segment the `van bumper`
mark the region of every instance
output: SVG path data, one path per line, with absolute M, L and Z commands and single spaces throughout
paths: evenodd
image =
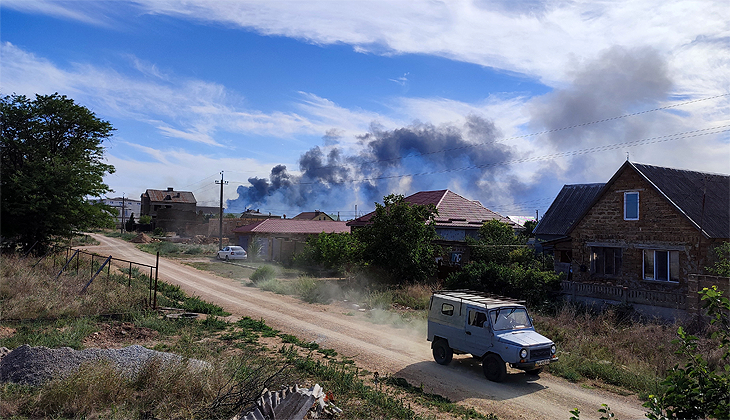
M 560 359 L 556 356 L 551 358 L 537 361 L 524 362 L 516 363 L 509 363 L 512 368 L 523 370 L 532 370 L 541 368 L 550 364 L 558 361 Z

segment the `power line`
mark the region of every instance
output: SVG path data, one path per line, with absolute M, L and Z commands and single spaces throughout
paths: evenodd
M 385 179 L 401 178 L 409 176 L 419 176 L 486 168 L 487 167 L 509 164 L 521 163 L 555 159 L 555 158 L 579 155 L 604 151 L 611 150 L 623 147 L 633 147 L 645 144 L 650 144 L 714 134 L 730 131 L 730 125 L 725 125 L 716 127 L 690 131 L 638 140 L 601 146 L 597 146 L 585 149 L 581 149 L 541 156 L 511 160 L 490 163 L 486 164 L 474 165 L 458 168 L 452 168 L 426 172 L 409 174 L 392 175 L 360 179 L 360 182 L 365 181 L 371 181 Z M 301 185 L 315 184 L 315 182 L 300 182 Z
M 544 131 L 531 133 L 518 136 L 508 137 L 500 140 L 507 141 L 532 137 L 591 125 L 630 117 L 644 114 L 683 106 L 694 103 L 730 96 L 730 92 L 705 98 L 697 99 L 637 112 L 602 119 Z M 425 156 L 434 154 L 466 149 L 473 148 L 495 143 L 497 139 L 485 142 L 477 143 L 450 148 L 426 152 L 412 154 L 385 159 L 380 159 L 361 162 L 367 164 L 396 161 L 407 158 Z M 313 169 L 325 169 L 339 167 L 336 165 L 329 165 L 312 168 Z
M 649 138 L 582 149 L 539 156 L 495 162 L 484 164 L 474 165 L 457 168 L 451 168 L 418 173 L 391 175 L 386 175 L 382 176 L 343 181 L 334 184 L 356 183 L 386 179 L 390 179 L 401 178 L 411 176 L 420 176 L 487 168 L 488 167 L 503 165 L 550 160 L 562 157 L 580 155 L 612 150 L 623 147 L 634 147 L 647 144 L 651 144 L 722 133 L 729 131 L 730 124 L 720 126 L 694 130 Z M 289 185 L 314 185 L 320 183 L 316 181 L 308 182 L 297 182 L 289 180 Z M 242 185 L 246 182 L 230 180 L 230 182 Z

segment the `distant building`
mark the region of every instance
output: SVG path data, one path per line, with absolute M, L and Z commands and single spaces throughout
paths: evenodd
M 292 220 L 309 220 L 330 221 L 335 221 L 332 217 L 325 213 L 318 210 L 313 211 L 315 212 L 303 212 L 292 218 Z
M 174 191 L 173 187 L 168 187 L 167 190 L 160 190 L 148 189 L 141 196 L 141 214 L 150 216 L 155 220 L 157 217 L 157 212 L 161 209 L 173 209 L 181 211 L 189 211 L 196 212 L 196 200 L 192 192 L 184 191 Z
M 350 228 L 346 222 L 315 220 L 303 220 L 271 218 L 234 229 L 238 244 L 248 250 L 251 242 L 255 240 L 262 246 L 260 256 L 265 259 L 273 261 L 289 261 L 295 253 L 302 251 L 309 237 L 323 233 L 350 233 Z
M 131 199 L 124 197 L 115 197 L 113 198 L 104 198 L 98 201 L 106 205 L 113 206 L 116 210 L 115 219 L 116 223 L 118 229 L 134 214 L 137 221 L 141 213 L 141 201 Z

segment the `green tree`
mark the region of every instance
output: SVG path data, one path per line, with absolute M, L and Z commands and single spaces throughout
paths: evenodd
M 719 276 L 730 277 L 730 242 L 723 242 L 722 244 L 715 247 L 714 249 L 716 256 L 716 260 L 713 266 L 706 268 L 710 273 Z
M 129 232 L 131 232 L 135 230 L 135 222 L 134 213 L 131 213 L 131 214 L 128 220 L 126 221 L 125 226 L 125 230 Z
M 361 260 L 361 244 L 354 235 L 347 233 L 327 233 L 323 232 L 318 235 L 310 237 L 303 252 L 296 256 L 296 263 L 300 265 L 307 265 L 314 264 L 329 269 L 335 269 L 342 273 L 348 272 L 352 271 L 353 267 L 359 264 Z
M 407 282 L 422 281 L 432 276 L 435 272 L 435 257 L 438 252 L 438 246 L 433 243 L 438 238 L 433 221 L 437 211 L 433 205 L 420 205 L 406 202 L 402 195 L 392 194 L 384 197 L 384 204 L 375 203 L 376 209 L 370 224 L 352 232 L 362 244 L 362 261 L 377 274 L 382 280 L 390 282 Z
M 113 128 L 110 123 L 97 118 L 94 113 L 63 95 L 37 95 L 34 101 L 22 95 L 11 95 L 0 98 L 0 130 L 2 135 L 1 154 L 2 174 L 1 183 L 2 197 L 0 226 L 5 248 L 20 246 L 27 249 L 36 243 L 47 244 L 55 237 L 70 237 L 77 231 L 93 227 L 114 225 L 110 206 L 88 201 L 86 197 L 100 197 L 111 190 L 103 181 L 103 177 L 114 172 L 114 166 L 105 163 L 102 142 L 111 136 Z
M 479 238 L 477 241 L 469 240 L 471 251 L 471 257 L 472 261 L 493 262 L 500 264 L 507 264 L 512 262 L 512 257 L 519 258 L 525 249 L 525 238 L 516 236 L 511 226 L 498 220 L 494 219 L 484 223 L 480 228 L 479 233 Z
M 471 262 L 460 271 L 452 274 L 446 279 L 445 286 L 451 288 L 465 288 L 493 293 L 526 300 L 530 304 L 537 304 L 545 302 L 560 288 L 560 276 L 552 271 L 542 270 L 542 263 L 535 257 L 534 250 L 526 246 L 526 239 L 524 235 L 516 236 L 511 226 L 496 220 L 487 221 L 480 229 L 478 240 L 467 238 L 470 246 Z

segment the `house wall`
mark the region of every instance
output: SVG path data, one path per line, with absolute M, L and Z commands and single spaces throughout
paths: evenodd
M 700 238 L 699 230 L 691 223 L 635 171 L 629 168 L 620 174 L 610 188 L 589 211 L 572 231 L 573 279 L 578 282 L 625 286 L 633 290 L 644 290 L 675 293 L 686 296 L 689 275 L 703 271 L 709 248 L 714 244 L 721 243 L 720 239 L 711 240 L 706 238 Z M 643 249 L 658 249 L 679 251 L 679 277 L 678 282 L 643 280 Z M 600 275 L 591 273 L 591 246 L 617 247 L 622 249 L 622 263 L 619 275 Z M 624 194 L 628 191 L 639 191 L 639 220 L 624 220 Z
M 183 203 L 167 201 L 151 201 L 144 193 L 141 198 L 141 213 L 156 218 L 159 210 L 164 209 L 172 209 L 180 211 L 196 212 L 196 203 Z

